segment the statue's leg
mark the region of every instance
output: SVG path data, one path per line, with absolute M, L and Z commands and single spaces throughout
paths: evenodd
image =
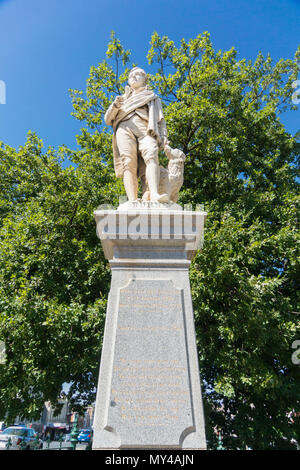
M 150 193 L 150 200 L 152 201 L 158 199 L 158 191 L 159 177 L 159 173 L 158 175 L 159 168 L 158 164 L 154 158 L 149 158 L 146 163 L 146 181 L 147 181 Z
M 160 171 L 159 167 L 158 154 L 158 145 L 156 139 L 151 136 L 147 135 L 139 139 L 139 148 L 146 165 L 146 178 L 148 185 L 150 193 L 150 201 L 166 202 L 170 201 L 167 194 L 159 194 L 158 192 Z
M 123 181 L 126 193 L 129 201 L 135 201 L 137 198 L 138 190 L 137 167 L 137 144 L 135 136 L 125 122 L 120 124 L 116 132 L 116 141 L 120 155 L 123 165 Z
M 133 174 L 131 170 L 124 170 L 123 178 L 123 182 L 126 193 L 129 201 L 133 201 L 137 200 L 138 188 L 138 183 L 136 175 Z

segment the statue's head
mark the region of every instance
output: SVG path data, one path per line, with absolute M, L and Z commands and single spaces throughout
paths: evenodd
M 142 69 L 138 67 L 134 67 L 130 72 L 129 74 L 128 81 L 129 86 L 133 89 L 136 89 L 147 86 L 147 76 L 146 72 Z

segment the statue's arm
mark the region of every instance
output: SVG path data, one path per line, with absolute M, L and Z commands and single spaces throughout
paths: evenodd
M 122 96 L 117 96 L 114 101 L 109 107 L 106 112 L 104 116 L 104 120 L 106 124 L 112 126 L 117 114 L 118 114 L 119 109 L 121 106 L 124 100 L 124 97 Z
M 119 109 L 112 103 L 107 110 L 104 116 L 104 120 L 107 125 L 112 126 L 113 122 L 114 121 Z
M 160 122 L 159 124 L 160 128 L 160 134 L 162 139 L 163 147 L 168 144 L 168 136 L 166 124 L 164 117 Z
M 167 129 L 166 122 L 164 118 L 162 106 L 161 101 L 158 97 L 158 99 L 159 113 L 161 118 L 158 123 L 163 147 L 168 144 L 168 134 Z

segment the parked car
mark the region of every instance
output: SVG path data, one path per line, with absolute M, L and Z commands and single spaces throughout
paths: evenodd
M 78 442 L 89 442 L 92 436 L 92 430 L 90 429 L 81 429 L 80 433 L 79 433 L 77 438 Z
M 10 439 L 11 444 L 9 448 L 15 450 L 21 449 L 23 445 L 25 450 L 33 449 L 37 445 L 38 448 L 42 448 L 43 446 L 41 439 L 37 439 L 37 434 L 33 428 L 27 428 L 23 426 L 10 426 L 3 431 L 0 435 L 0 450 L 3 450 L 7 448 L 8 440 Z

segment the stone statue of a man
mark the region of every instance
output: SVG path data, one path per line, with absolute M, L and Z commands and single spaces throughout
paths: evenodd
M 150 201 L 163 202 L 169 202 L 168 194 L 159 194 L 159 170 L 158 151 L 168 145 L 167 131 L 160 100 L 154 92 L 147 87 L 147 76 L 144 70 L 135 66 L 130 72 L 124 95 L 117 96 L 106 112 L 104 118 L 107 125 L 111 125 L 114 131 L 113 142 L 114 163 L 116 176 L 123 178 L 124 185 L 129 201 L 136 201 L 138 192 L 138 176 L 145 176 L 150 195 Z

